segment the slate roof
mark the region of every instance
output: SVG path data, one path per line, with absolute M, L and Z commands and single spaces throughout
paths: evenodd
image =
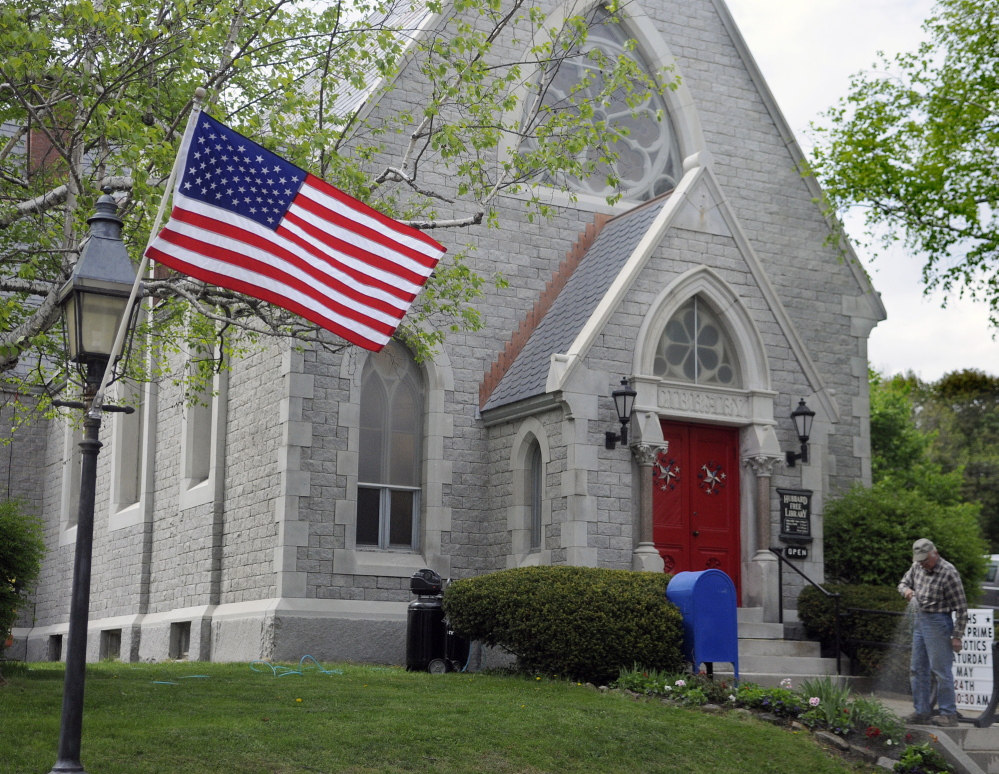
M 566 352 L 592 314 L 668 199 L 668 194 L 607 222 L 545 316 L 537 326 L 482 408 L 483 412 L 529 398 L 544 394 L 552 354 Z
M 394 30 L 393 36 L 407 40 L 407 45 L 413 42 L 435 14 L 422 3 L 415 2 L 410 6 L 402 1 L 383 16 L 374 16 L 373 20 Z M 378 76 L 375 66 L 371 64 L 366 69 L 365 86 L 359 89 L 345 83 L 334 104 L 332 110 L 337 116 L 346 116 L 360 109 L 382 83 L 382 79 Z

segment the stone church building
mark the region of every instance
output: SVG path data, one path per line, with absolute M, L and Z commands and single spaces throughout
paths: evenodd
M 723 0 L 628 0 L 621 24 L 596 29 L 590 42 L 616 52 L 628 36 L 638 41 L 633 55 L 653 72 L 671 64 L 681 83 L 662 98 L 665 117 L 621 139 L 622 200 L 611 207 L 599 180 L 578 181 L 576 200 L 550 189 L 557 216 L 529 224 L 515 196 L 502 202 L 499 228 L 434 234 L 447 245 L 474 243 L 473 268 L 487 277 L 500 270 L 510 285 L 488 289 L 480 305 L 486 327 L 474 334 L 451 334 L 434 359 L 420 364 L 396 341 L 377 355 L 352 347 L 340 353 L 275 347 L 252 353 L 218 376 L 206 406 L 187 406 L 170 382 L 139 386 L 135 415 L 106 415 L 99 468 L 90 623 L 90 658 L 239 660 L 319 658 L 403 663 L 410 575 L 425 566 L 454 579 L 525 565 L 579 565 L 666 572 L 720 568 L 733 579 L 743 608 L 760 608 L 763 621 L 777 621 L 777 560 L 768 548 L 782 545 L 781 492 L 811 492 L 809 519 L 795 564 L 812 579 L 823 580 L 823 507 L 827 499 L 870 477 L 867 337 L 886 312 L 850 248 L 831 246 L 815 180 L 800 174 L 802 154 Z M 48 552 L 34 602 L 15 629 L 12 656 L 58 660 L 67 628 L 79 471 L 76 430 L 52 421 L 23 429 L 0 456 L 9 491 L 45 518 Z M 418 106 L 419 84 L 406 68 L 391 91 L 361 108 L 374 114 Z M 604 436 L 621 430 L 611 396 L 625 377 L 637 392 L 627 443 L 610 450 Z M 786 453 L 801 448 L 790 414 L 802 399 L 815 413 L 806 460 L 787 465 Z M 796 586 L 786 577 L 785 604 L 793 609 Z M 540 0 L 553 18 L 564 12 L 554 0 Z

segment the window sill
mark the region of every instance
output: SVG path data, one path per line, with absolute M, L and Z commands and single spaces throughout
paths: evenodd
M 77 537 L 77 525 L 72 526 L 64 529 L 59 533 L 59 546 L 64 546 L 72 544 L 75 544 Z
M 339 574 L 376 575 L 392 577 L 407 577 L 427 566 L 426 558 L 420 553 L 409 551 L 384 551 L 376 549 L 360 549 L 352 550 L 347 549 L 334 552 L 333 571 Z
M 139 502 L 133 503 L 122 507 L 111 514 L 109 521 L 109 531 L 114 531 L 138 525 L 145 521 L 143 504 L 141 500 Z
M 214 477 L 210 476 L 209 478 L 199 482 L 188 488 L 188 480 L 183 481 L 179 501 L 179 509 L 183 510 L 208 503 L 213 502 L 215 494 L 214 489 Z

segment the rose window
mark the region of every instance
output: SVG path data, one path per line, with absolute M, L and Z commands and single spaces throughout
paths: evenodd
M 644 201 L 674 189 L 682 173 L 679 145 L 663 97 L 651 93 L 641 104 L 629 106 L 626 101 L 627 93 L 616 93 L 607 105 L 596 105 L 593 121 L 604 121 L 615 130 L 618 138 L 612 149 L 618 156 L 611 166 L 601 164 L 585 179 L 566 177 L 557 181 L 548 176 L 544 181 L 561 183 L 579 192 L 606 197 L 620 192 L 625 200 Z M 592 99 L 605 86 L 598 63 L 584 56 L 567 59 L 562 63 L 547 89 L 544 104 L 554 108 L 561 108 L 583 100 Z M 629 39 L 621 23 L 614 21 L 604 9 L 598 8 L 594 15 L 594 21 L 580 54 L 596 49 L 613 58 L 624 56 L 640 64 L 647 73 L 649 69 L 635 49 L 630 50 Z M 620 180 L 616 189 L 607 185 L 607 175 L 611 172 Z M 580 161 L 585 162 L 589 158 L 581 156 Z M 533 146 L 532 140 L 525 145 Z

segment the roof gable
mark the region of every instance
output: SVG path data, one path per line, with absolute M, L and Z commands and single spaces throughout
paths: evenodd
M 566 352 L 597 308 L 621 270 L 668 200 L 667 194 L 606 222 L 596 238 L 519 351 L 509 364 L 495 388 L 482 403 L 482 410 L 486 411 L 545 392 L 552 353 Z

